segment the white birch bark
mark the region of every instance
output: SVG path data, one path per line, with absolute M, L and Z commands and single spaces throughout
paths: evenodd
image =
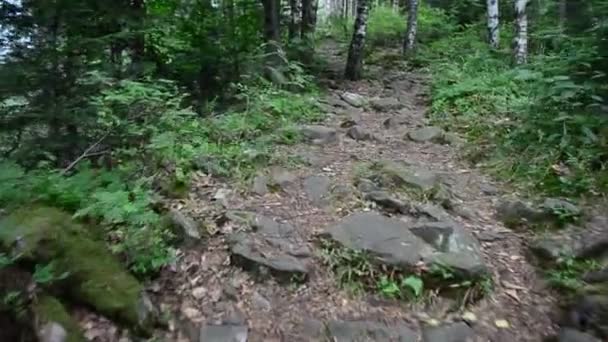
M 497 49 L 499 46 L 499 5 L 498 0 L 487 0 L 487 20 L 488 36 L 489 44 L 492 49 Z
M 352 80 L 357 80 L 361 78 L 363 66 L 363 56 L 367 27 L 367 21 L 369 9 L 368 0 L 358 0 L 356 8 L 356 15 L 353 34 L 349 49 L 345 73 L 345 78 Z
M 407 30 L 405 39 L 404 44 L 404 54 L 410 54 L 414 52 L 416 47 L 417 24 L 417 20 L 418 0 L 408 0 L 408 9 Z
M 515 62 L 518 65 L 527 63 L 528 45 L 528 22 L 527 18 L 526 7 L 528 3 L 528 0 L 515 0 L 515 32 L 513 53 Z

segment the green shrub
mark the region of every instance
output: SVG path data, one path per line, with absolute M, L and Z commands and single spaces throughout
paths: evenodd
M 406 17 L 390 6 L 382 5 L 371 8 L 368 20 L 368 41 L 370 46 L 374 47 L 392 45 L 401 43 L 406 30 Z

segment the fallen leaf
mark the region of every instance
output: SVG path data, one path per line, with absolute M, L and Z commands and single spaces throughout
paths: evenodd
M 462 318 L 465 321 L 470 323 L 478 321 L 477 320 L 477 318 L 475 314 L 471 312 L 468 311 L 463 313 Z
M 505 293 L 518 302 L 522 302 L 521 301 L 519 297 L 516 290 L 511 289 L 507 289 L 506 291 L 505 289 Z

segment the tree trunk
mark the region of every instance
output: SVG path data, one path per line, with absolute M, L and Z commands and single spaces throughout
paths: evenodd
M 301 34 L 301 38 L 304 39 L 310 38 L 309 36 L 314 33 L 316 21 L 317 0 L 302 0 L 302 11 Z
M 137 78 L 143 76 L 144 69 L 145 49 L 144 23 L 145 15 L 145 4 L 144 0 L 133 0 L 131 3 L 131 8 L 133 12 L 133 19 L 136 24 L 134 25 L 136 32 L 132 38 L 131 43 L 131 69 L 133 76 Z
M 299 15 L 298 4 L 298 0 L 289 0 L 290 8 L 290 18 L 289 35 L 289 39 L 291 40 L 297 36 L 298 30 L 298 21 Z
M 528 0 L 515 0 L 515 32 L 513 54 L 515 63 L 519 65 L 527 63 L 528 43 L 528 38 L 527 34 L 528 26 L 526 8 Z
M 487 20 L 488 36 L 489 44 L 492 49 L 498 49 L 499 45 L 499 40 L 500 36 L 499 31 L 499 5 L 498 0 L 487 0 Z
M 277 43 L 280 42 L 280 30 L 279 15 L 280 11 L 279 0 L 262 0 L 264 11 L 264 34 L 266 41 L 270 43 L 273 42 Z
M 416 46 L 417 24 L 417 20 L 418 0 L 408 0 L 408 9 L 407 30 L 405 39 L 404 44 L 404 53 L 407 55 L 414 53 Z
M 345 72 L 345 78 L 352 80 L 356 80 L 360 79 L 362 75 L 363 57 L 365 42 L 367 27 L 368 12 L 369 10 L 368 0 L 358 0 L 357 7 L 357 12 L 354 25 L 354 30 L 351 42 L 349 48 L 348 57 Z

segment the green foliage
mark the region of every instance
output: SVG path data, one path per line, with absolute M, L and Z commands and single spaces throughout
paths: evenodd
M 606 170 L 605 163 L 607 159 L 605 131 L 608 121 L 599 109 L 603 106 L 603 73 L 590 67 L 597 56 L 585 40 L 572 40 L 558 51 L 532 56 L 529 65 L 514 69 L 510 64 L 510 57 L 502 52 L 492 52 L 479 37 L 483 29 L 479 24 L 421 49 L 417 62 L 429 65 L 433 74 L 432 95 L 432 117 L 436 123 L 453 130 L 462 130 L 472 143 L 466 153 L 473 162 L 484 161 L 498 175 L 522 185 L 522 188 L 532 189 L 550 194 L 571 196 L 602 189 L 606 184 Z
M 56 268 L 55 264 L 56 263 L 52 262 L 45 265 L 36 264 L 32 277 L 34 282 L 41 285 L 47 285 L 57 281 L 62 280 L 68 277 L 69 272 L 64 272 L 60 274 L 56 274 L 55 268 Z
M 585 285 L 580 278 L 586 273 L 600 269 L 600 264 L 594 260 L 579 260 L 572 257 L 564 257 L 559 259 L 556 265 L 545 273 L 550 285 L 561 291 L 574 293 Z
M 370 11 L 368 21 L 368 41 L 371 47 L 375 47 L 399 44 L 402 43 L 406 28 L 406 17 L 392 7 L 384 5 L 374 6 Z

